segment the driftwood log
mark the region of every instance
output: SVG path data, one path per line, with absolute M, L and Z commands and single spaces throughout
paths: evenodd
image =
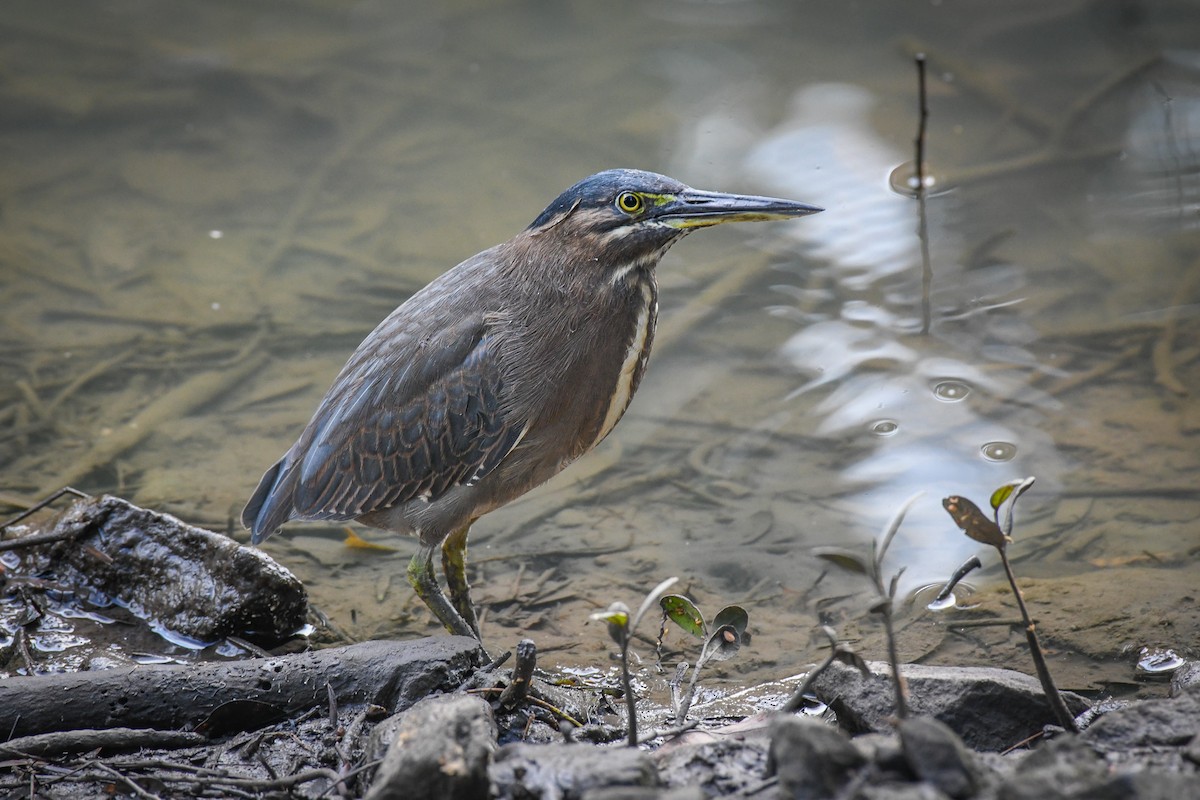
M 406 708 L 427 695 L 456 688 L 471 673 L 481 655 L 477 642 L 469 638 L 444 636 L 406 642 L 371 641 L 338 648 L 235 662 L 209 662 L 186 665 L 143 665 L 102 671 L 15 677 L 0 682 L 0 730 L 5 738 L 59 731 L 116 727 L 199 730 L 214 733 L 253 729 L 319 705 L 329 705 L 331 695 L 340 704 L 371 703 L 391 711 Z

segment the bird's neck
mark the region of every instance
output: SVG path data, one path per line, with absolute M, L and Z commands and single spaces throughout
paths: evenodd
M 590 446 L 594 447 L 608 435 L 624 414 L 644 374 L 653 342 L 658 310 L 656 281 L 650 268 L 632 268 L 613 278 L 613 290 L 625 295 L 622 304 L 632 313 L 623 316 L 626 330 L 613 331 L 618 336 L 624 335 L 624 354 L 609 403 L 596 435 Z

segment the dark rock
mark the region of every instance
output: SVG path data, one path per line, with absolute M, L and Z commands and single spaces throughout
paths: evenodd
M 772 722 L 770 729 L 771 738 L 768 772 L 778 776 L 783 796 L 799 800 L 816 800 L 833 797 L 867 761 L 842 732 L 821 722 L 793 716 L 783 716 Z
M 977 769 L 970 753 L 950 728 L 937 720 L 927 717 L 905 719 L 897 726 L 904 756 L 912 772 L 917 778 L 934 786 L 954 800 L 963 800 L 974 795 L 978 788 Z
M 701 788 L 709 796 L 720 797 L 736 795 L 753 786 L 760 784 L 767 775 L 769 741 L 764 736 L 746 740 L 728 739 L 697 744 L 688 744 L 663 748 L 653 754 L 661 781 L 669 786 L 692 786 Z
M 638 750 L 625 747 L 598 747 L 579 744 L 532 745 L 514 742 L 500 748 L 489 771 L 493 800 L 581 800 L 585 792 L 594 789 L 613 787 L 656 787 L 658 783 L 656 772 L 649 756 Z
M 186 524 L 172 516 L 143 509 L 113 496 L 77 500 L 55 523 L 54 530 L 74 537 L 50 547 L 50 569 L 56 572 L 60 583 L 84 585 L 118 601 L 121 605 L 175 633 L 204 642 L 214 642 L 231 635 L 272 644 L 287 638 L 305 623 L 308 599 L 301 581 L 261 551 L 240 545 L 226 536 Z M 104 554 L 98 558 L 91 550 Z
M 1176 747 L 1186 745 L 1200 733 L 1200 691 L 1193 689 L 1173 698 L 1148 700 L 1127 706 L 1103 716 L 1081 734 L 1083 740 L 1102 750 L 1123 749 L 1161 745 Z
M 1038 680 L 1018 672 L 991 668 L 942 667 L 908 664 L 901 667 L 908 685 L 910 712 L 912 716 L 930 716 L 948 725 L 970 748 L 978 750 L 1000 750 L 1024 739 L 1055 719 Z M 888 730 L 895 708 L 889 665 L 878 662 L 868 662 L 872 675 L 865 680 L 856 669 L 835 662 L 814 681 L 813 692 L 836 713 L 840 725 L 850 733 Z M 1086 699 L 1065 691 L 1064 697 L 1069 709 L 1076 714 L 1089 707 Z
M 475 695 L 453 694 L 428 697 L 400 714 L 388 719 L 376 729 L 371 749 L 377 751 L 384 736 L 391 735 L 386 754 L 366 796 L 370 800 L 469 800 L 486 796 L 488 789 L 488 762 L 496 747 L 497 728 L 489 704 Z
M 1182 753 L 1182 757 L 1193 764 L 1200 766 L 1200 735 L 1193 737 Z

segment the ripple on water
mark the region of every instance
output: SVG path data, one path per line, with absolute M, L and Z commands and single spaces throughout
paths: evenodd
M 899 425 L 897 421 L 889 419 L 882 419 L 876 421 L 871 424 L 869 429 L 872 434 L 879 437 L 889 437 L 895 435 L 899 430 Z
M 953 380 L 944 380 L 937 383 L 933 388 L 933 394 L 936 399 L 942 402 L 951 403 L 963 401 L 970 394 L 971 390 L 970 386 L 964 382 Z
M 980 451 L 984 458 L 990 461 L 997 462 L 1005 462 L 1013 460 L 1017 453 L 1017 446 L 1013 443 L 1002 441 L 992 441 L 981 446 Z

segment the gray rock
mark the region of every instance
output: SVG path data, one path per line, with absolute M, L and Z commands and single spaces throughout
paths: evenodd
M 816 800 L 833 797 L 854 775 L 858 769 L 868 762 L 841 731 L 823 723 L 808 719 L 790 716 L 782 716 L 772 722 L 768 773 L 778 776 L 783 797 L 790 797 L 794 800 Z
M 1057 798 L 1088 797 L 1088 792 L 1106 779 L 1108 769 L 1103 759 L 1077 737 L 1071 736 L 1053 740 L 1043 745 L 1023 759 L 1018 770 L 1008 777 L 998 794 L 999 800 L 1053 800 Z
M 911 716 L 930 716 L 948 725 L 972 749 L 993 751 L 1002 749 L 1022 740 L 1055 720 L 1037 679 L 1014 671 L 991 668 L 943 667 L 908 664 L 901 667 L 908 685 Z M 836 663 L 819 676 L 812 687 L 815 694 L 835 712 L 842 727 L 850 733 L 888 730 L 895 708 L 889 665 L 879 662 L 868 662 L 873 675 L 865 680 L 856 669 Z M 1072 713 L 1080 713 L 1088 707 L 1086 699 L 1065 691 L 1065 700 Z
M 1116 775 L 1081 794 L 1074 795 L 1070 800 L 1181 800 L 1196 796 L 1200 780 L 1197 776 L 1153 771 L 1141 771 Z
M 612 787 L 658 787 L 656 771 L 649 757 L 639 750 L 621 746 L 599 747 L 577 744 L 533 745 L 513 742 L 500 748 L 489 771 L 492 796 L 495 800 L 581 800 L 588 790 Z
M 581 800 L 708 800 L 709 795 L 698 787 L 687 786 L 673 789 L 665 789 L 646 787 L 610 787 L 586 791 Z
M 1192 689 L 1176 697 L 1143 701 L 1104 715 L 1080 735 L 1083 740 L 1102 750 L 1123 749 L 1134 747 L 1161 746 L 1179 747 L 1187 744 L 1200 734 L 1200 690 Z
M 976 794 L 978 787 L 977 768 L 970 753 L 955 734 L 944 724 L 927 716 L 903 720 L 897 727 L 904 756 L 913 774 L 919 779 L 932 785 L 954 800 L 963 800 Z
M 853 800 L 949 800 L 946 795 L 930 784 L 925 783 L 909 784 L 902 784 L 889 783 L 883 784 L 864 786 L 853 795 Z
M 373 735 L 372 747 L 376 752 L 390 734 L 385 758 L 366 795 L 367 800 L 471 800 L 488 795 L 488 762 L 496 747 L 497 728 L 488 703 L 473 695 L 453 694 L 429 697 L 381 724 Z
M 1099 755 L 1080 737 L 1065 737 L 1050 742 L 1029 755 L 1000 789 L 997 795 L 998 800 L 1180 800 L 1194 796 L 1198 780 L 1196 773 L 1186 774 L 1169 769 L 1149 769 L 1142 765 L 1134 765 L 1130 770 L 1114 773 L 1114 765 Z
M 701 743 L 667 746 L 651 755 L 657 764 L 660 778 L 667 786 L 692 786 L 700 788 L 709 796 L 718 797 L 733 796 L 761 783 L 767 775 L 769 741 L 764 737 L 755 737 L 747 740 L 729 739 Z

